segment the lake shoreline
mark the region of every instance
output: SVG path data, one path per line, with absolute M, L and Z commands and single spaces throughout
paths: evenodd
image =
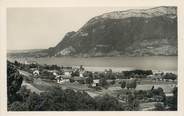
M 112 72 L 120 72 L 124 71 L 139 70 L 152 70 L 153 74 L 156 73 L 162 73 L 160 72 L 167 73 L 172 73 L 177 74 L 177 70 L 159 70 L 147 69 L 143 69 L 131 67 L 86 67 L 84 68 L 88 71 L 97 72 L 104 72 L 104 70 L 112 69 Z
M 103 57 L 85 58 L 67 57 L 63 57 L 41 58 L 13 58 L 7 57 L 9 58 L 6 58 L 12 62 L 14 62 L 16 59 L 18 62 L 25 63 L 25 61 L 30 63 L 32 62 L 36 63 L 35 62 L 42 65 L 46 64 L 49 65 L 68 66 L 72 67 L 73 66 L 78 66 L 83 65 L 87 71 L 96 71 L 101 72 L 105 70 L 106 69 L 112 69 L 113 72 L 118 72 L 132 70 L 138 69 L 145 70 L 151 70 L 154 72 L 171 72 L 177 74 L 177 56 L 162 57 L 154 56 L 150 57 L 146 56 L 142 57 L 130 57 L 126 56 L 128 57 Z

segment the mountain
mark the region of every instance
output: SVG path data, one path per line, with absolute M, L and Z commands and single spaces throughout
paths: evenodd
M 76 32 L 68 32 L 64 37 L 61 42 L 54 47 L 48 49 L 49 56 L 64 56 L 68 55 L 77 56 L 114 56 L 125 55 L 129 56 L 162 55 L 177 55 L 177 7 L 172 7 L 160 6 L 162 7 L 157 7 L 149 9 L 134 9 L 123 11 L 117 11 L 103 14 L 95 17 L 91 19 L 83 26 Z

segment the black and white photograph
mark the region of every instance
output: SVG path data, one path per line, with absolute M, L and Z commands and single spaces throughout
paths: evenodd
M 182 62 L 184 58 L 184 27 L 184 14 L 182 14 L 184 1 L 178 0 L 160 0 L 156 1 L 152 0 L 137 0 L 133 1 L 127 0 L 107 1 L 103 0 L 99 1 L 95 0 L 91 1 L 87 0 L 28 0 L 24 1 L 20 0 L 0 0 L 0 99 L 0 115 L 5 116 L 43 116 L 85 116 L 109 116 L 113 115 L 128 116 L 153 116 L 157 115 L 170 116 L 184 116 L 184 101 L 183 97 L 184 79 L 184 62 Z
M 177 111 L 178 85 L 177 62 L 178 58 L 177 13 L 177 6 L 130 7 L 62 7 L 52 8 L 48 7 L 42 8 L 8 8 L 7 11 L 7 110 L 10 111 Z

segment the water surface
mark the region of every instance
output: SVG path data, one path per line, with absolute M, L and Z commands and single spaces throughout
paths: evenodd
M 177 71 L 177 56 L 150 56 L 134 57 L 123 56 L 119 57 L 93 57 L 89 58 L 73 57 L 54 57 L 48 58 L 50 57 L 40 58 L 13 58 L 15 59 L 9 58 L 9 60 L 17 60 L 21 62 L 28 61 L 35 61 L 40 64 L 50 64 L 48 65 L 54 64 L 66 66 L 70 66 L 83 65 L 89 69 L 90 70 L 103 70 L 109 68 L 113 68 L 114 70 L 139 69 L 147 69 L 165 71 Z

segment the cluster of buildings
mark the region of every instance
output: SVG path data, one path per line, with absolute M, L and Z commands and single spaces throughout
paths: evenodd
M 66 67 L 62 67 L 62 71 L 56 70 L 47 70 L 47 72 L 52 73 L 52 76 L 53 74 L 55 78 L 57 83 L 60 84 L 67 82 L 70 82 L 72 78 L 72 81 L 81 81 L 85 82 L 88 77 L 85 75 L 83 74 L 87 71 L 85 69 L 82 65 L 80 66 Z M 37 69 L 35 68 L 30 69 L 32 70 L 32 73 L 35 78 L 39 78 L 37 77 L 41 76 L 41 72 Z M 99 83 L 100 82 L 99 79 L 94 79 L 92 85 L 93 86 L 97 86 Z
M 86 73 L 86 72 L 85 68 L 82 65 L 80 66 L 66 67 L 62 67 L 61 70 L 53 70 L 43 69 L 45 70 L 54 76 L 55 79 L 58 84 L 63 84 L 61 83 L 69 82 L 74 81 L 72 82 L 79 81 L 77 82 L 81 81 L 85 83 L 86 83 L 86 79 L 89 78 L 85 73 Z M 173 83 L 173 79 L 165 79 L 163 78 L 165 74 L 165 73 L 162 72 L 158 73 L 158 72 L 151 75 L 147 75 L 147 79 L 150 79 L 156 82 L 162 81 L 169 82 L 167 81 L 172 81 Z M 40 76 L 41 76 L 42 72 L 38 71 L 40 70 L 36 68 L 30 69 L 33 71 L 31 71 L 34 77 L 37 78 Z M 93 87 L 98 86 L 100 82 L 100 79 L 94 79 L 91 81 L 93 81 L 91 85 Z M 104 73 L 107 74 L 111 74 L 112 72 L 112 70 L 108 69 L 110 70 L 105 70 Z M 174 80 L 174 81 L 178 81 L 176 80 L 178 79 Z M 138 80 L 137 83 L 139 82 Z M 117 80 L 119 80 L 118 78 Z M 47 73 L 46 74 L 47 76 Z
M 62 71 L 63 69 L 63 74 L 59 74 L 55 72 L 52 74 L 55 75 L 55 79 L 57 80 L 57 83 L 69 82 L 72 77 L 72 74 L 74 73 L 78 73 L 78 76 L 74 76 L 73 78 L 76 80 L 84 80 L 85 76 L 84 78 L 84 74 L 85 70 L 83 66 L 82 65 L 79 67 L 63 67 Z

